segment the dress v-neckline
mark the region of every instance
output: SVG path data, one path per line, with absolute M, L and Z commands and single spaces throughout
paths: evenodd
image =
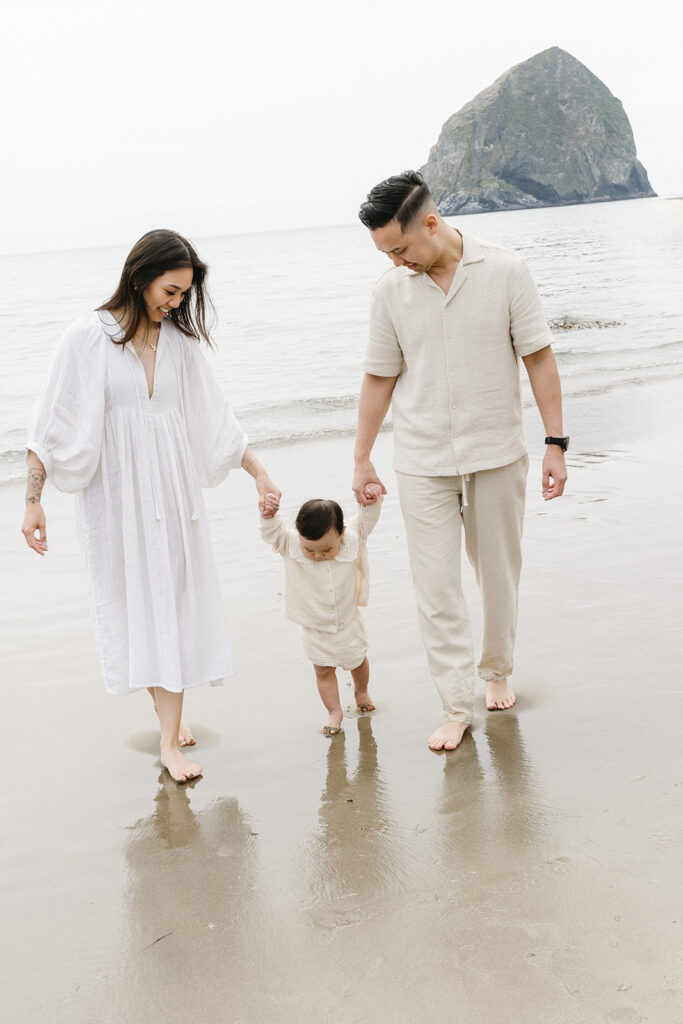
M 145 381 L 145 387 L 147 395 L 147 400 L 151 403 L 155 394 L 155 376 L 157 367 L 157 363 L 160 355 L 160 345 L 162 333 L 163 319 L 159 326 L 159 333 L 157 339 L 157 344 L 154 350 L 154 362 L 151 376 L 151 380 L 147 375 L 144 363 L 135 348 L 131 341 L 131 349 L 137 359 Z

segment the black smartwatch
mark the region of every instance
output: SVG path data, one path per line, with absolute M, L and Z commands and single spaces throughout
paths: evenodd
M 545 445 L 556 445 L 560 447 L 564 453 L 567 451 L 569 446 L 569 436 L 561 437 L 557 437 L 547 436 L 545 439 Z

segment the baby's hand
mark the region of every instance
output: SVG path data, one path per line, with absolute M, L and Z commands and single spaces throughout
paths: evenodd
M 265 495 L 264 504 L 261 510 L 261 516 L 268 519 L 274 517 L 279 508 L 279 501 L 276 495 L 270 492 Z
M 371 503 L 373 503 L 379 499 L 383 492 L 381 485 L 372 483 L 365 485 L 363 492 L 365 498 Z

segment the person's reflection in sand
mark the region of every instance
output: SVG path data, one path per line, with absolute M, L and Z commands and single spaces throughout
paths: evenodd
M 486 721 L 485 732 L 496 780 L 499 797 L 499 826 L 509 847 L 518 850 L 525 846 L 533 846 L 541 838 L 544 829 L 543 816 L 535 791 L 530 760 L 526 752 L 517 716 L 513 713 L 504 722 L 501 715 L 488 715 Z
M 126 1007 L 145 1008 L 146 1021 L 173 1020 L 179 1007 L 189 1008 L 188 996 L 191 992 L 191 1016 L 198 1020 L 224 1019 L 227 994 L 241 991 L 240 980 L 259 958 L 258 939 L 261 921 L 257 902 L 254 867 L 257 840 L 236 799 L 218 799 L 196 814 L 191 807 L 191 784 L 179 787 L 163 772 L 153 814 L 132 826 L 125 854 L 130 874 L 128 894 L 131 962 L 126 987 L 117 988 L 119 1020 L 140 1019 L 125 1016 Z
M 453 915 L 451 940 L 457 945 L 459 958 L 463 965 L 483 962 L 491 948 L 500 949 L 502 958 L 513 955 L 519 943 L 529 944 L 533 931 L 528 922 L 545 918 L 548 912 L 533 885 L 544 855 L 543 819 L 535 798 L 531 765 L 525 750 L 516 714 L 488 716 L 485 731 L 493 771 L 482 765 L 477 748 L 478 733 L 446 759 L 443 776 L 441 828 L 434 860 L 435 887 Z
M 453 880 L 466 875 L 471 869 L 471 865 L 479 863 L 484 851 L 486 841 L 487 819 L 486 792 L 483 769 L 481 765 L 475 740 L 470 730 L 456 751 L 437 755 L 444 759 L 443 785 L 440 826 L 438 842 Z M 454 872 L 453 865 L 457 866 Z
M 377 750 L 370 718 L 359 718 L 357 723 L 359 735 L 359 755 L 357 769 L 349 775 L 344 731 L 340 733 L 329 745 L 326 784 L 322 794 L 319 815 L 320 826 L 307 852 L 312 899 L 310 913 L 315 924 L 326 927 L 355 924 L 375 916 L 392 883 L 396 881 L 391 851 L 390 826 L 384 806 L 385 785 L 378 765 Z

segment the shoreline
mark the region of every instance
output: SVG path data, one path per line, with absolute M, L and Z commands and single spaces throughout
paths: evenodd
M 517 710 L 486 715 L 480 690 L 473 730 L 454 754 L 430 754 L 425 743 L 441 714 L 422 651 L 390 460 L 391 434 L 378 439 L 375 463 L 390 492 L 369 545 L 372 584 L 366 614 L 373 695 L 379 711 L 368 719 L 345 718 L 342 735 L 330 743 L 318 733 L 324 715 L 296 628 L 282 614 L 282 564 L 258 536 L 253 482 L 242 472 L 205 497 L 239 673 L 223 687 L 191 691 L 186 704 L 206 778 L 177 788 L 161 770 L 150 698 L 116 702 L 104 694 L 88 619 L 86 587 L 68 498 L 50 489 L 46 502 L 50 553 L 44 562 L 23 549 L 17 509 L 2 503 L 3 691 L 9 763 L 20 765 L 4 789 L 10 839 L 4 844 L 2 896 L 12 941 L 5 961 L 12 984 L 5 997 L 8 1016 L 30 1023 L 163 1022 L 191 1013 L 204 1024 L 297 1024 L 310 1018 L 344 1024 L 420 1021 L 429 992 L 457 1004 L 463 1020 L 516 1024 L 520 1015 L 549 1024 L 683 1019 L 677 916 L 671 895 L 678 889 L 680 824 L 678 789 L 680 683 L 670 674 L 682 654 L 680 589 L 683 381 L 667 381 L 571 399 L 567 411 L 570 478 L 566 497 L 544 505 L 539 492 L 542 429 L 537 413 L 524 411 L 530 464 L 516 667 Z M 350 440 L 342 438 L 258 450 L 282 492 L 286 518 L 316 489 L 352 509 Z M 476 639 L 480 626 L 475 584 L 467 565 L 466 590 Z

